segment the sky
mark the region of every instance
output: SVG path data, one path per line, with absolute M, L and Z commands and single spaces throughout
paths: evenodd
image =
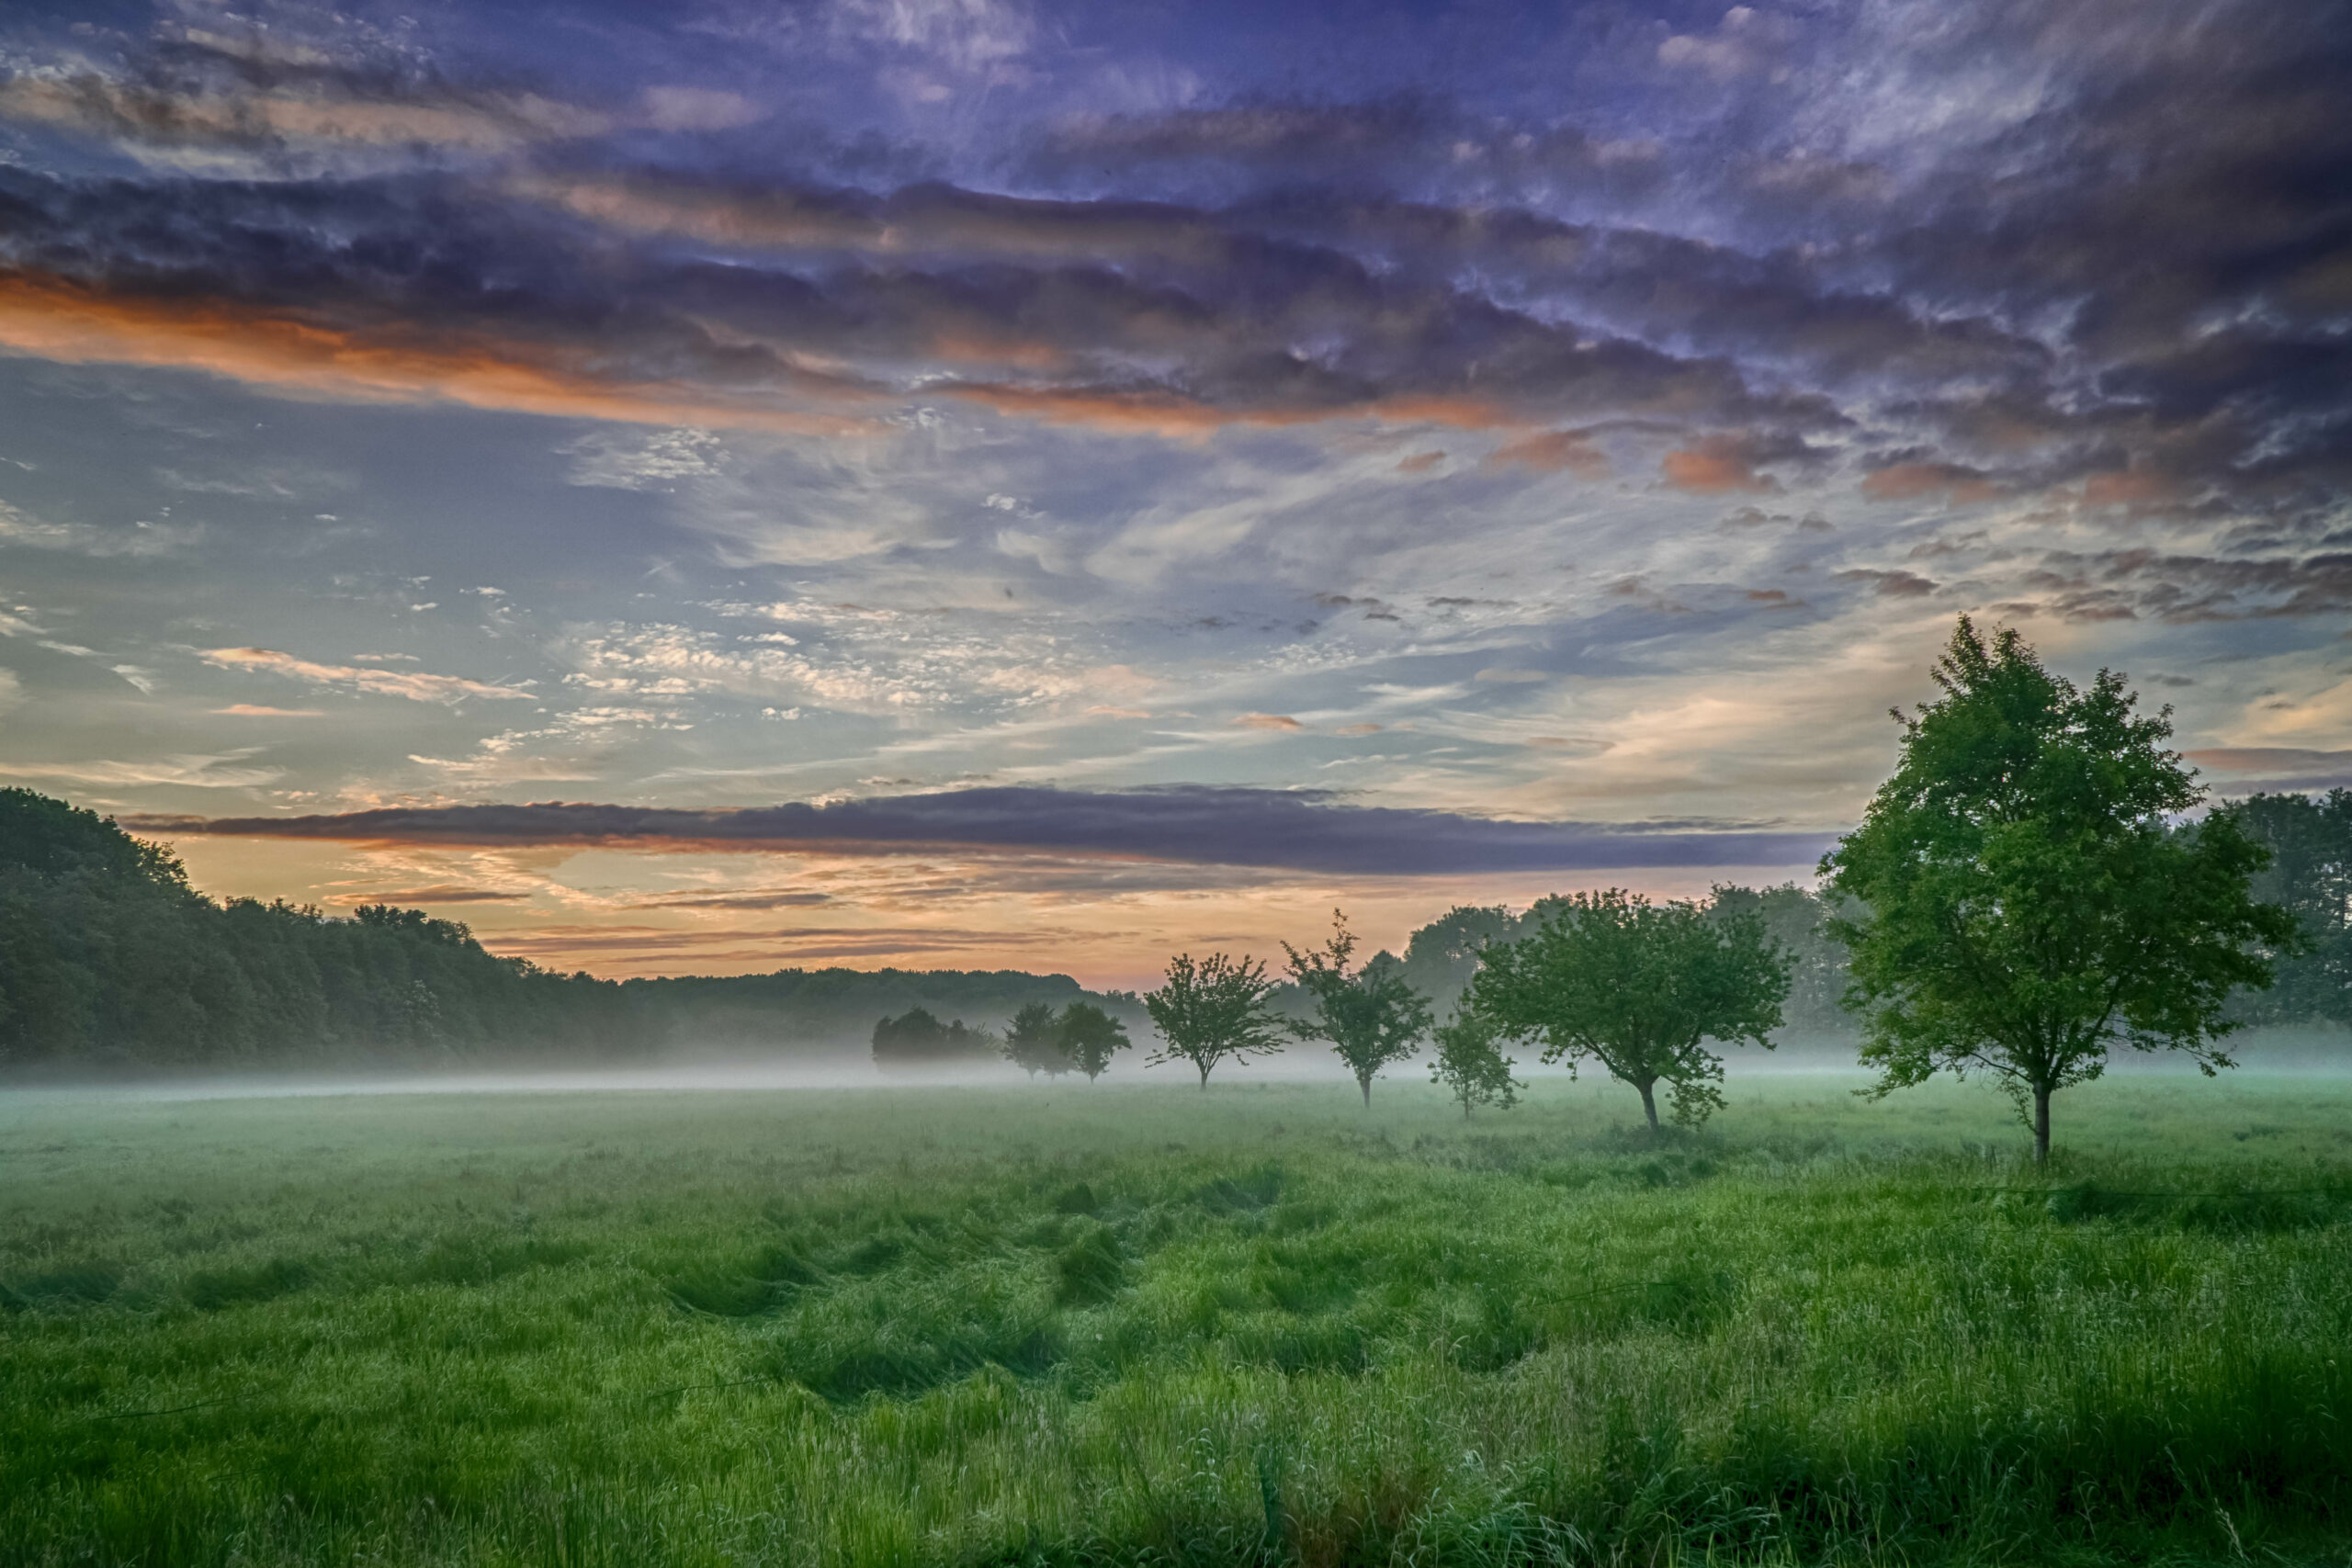
M 19 4 L 0 12 L 0 782 L 65 796 L 172 842 L 207 891 L 347 908 L 385 899 L 468 921 L 493 950 L 599 974 L 727 973 L 820 964 L 1030 968 L 1134 986 L 1174 950 L 1312 941 L 1336 905 L 1381 943 L 1453 906 L 1619 884 L 1665 897 L 1804 877 L 1892 766 L 1896 726 L 1959 613 L 2017 627 L 2064 673 L 2122 669 L 2219 794 L 2352 783 L 2352 9 L 2328 0 L 1808 0 L 1797 5 L 1173 5 L 1120 0 L 680 0 L 674 4 Z

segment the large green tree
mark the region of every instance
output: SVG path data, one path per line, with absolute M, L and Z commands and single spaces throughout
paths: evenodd
M 1170 959 L 1162 987 L 1146 995 L 1142 1001 L 1164 1042 L 1147 1062 L 1147 1066 L 1182 1060 L 1195 1066 L 1204 1091 L 1212 1070 L 1223 1060 L 1242 1061 L 1279 1050 L 1283 1027 L 1266 1004 L 1276 983 L 1268 977 L 1265 964 L 1246 955 L 1237 960 L 1219 951 L 1198 962 L 1184 953 Z
M 2121 674 L 2103 670 L 2086 691 L 2048 671 L 2012 628 L 1986 639 L 1964 615 L 1931 674 L 1943 695 L 1903 716 L 1900 761 L 1862 820 L 1820 863 L 1829 889 L 1860 902 L 1861 913 L 1836 923 L 1850 951 L 1851 998 L 1864 1012 L 1863 1062 L 1879 1069 L 1877 1094 L 1922 1082 L 1941 1070 L 1988 1073 L 2011 1094 L 2032 1132 L 2038 1162 L 2050 1152 L 2050 1098 L 2058 1089 L 2099 1077 L 2113 1047 L 2187 1052 L 2208 1075 L 2225 1066 L 2223 1003 L 2233 987 L 2270 984 L 2269 953 L 2299 942 L 2294 917 L 2255 898 L 2248 885 L 2267 857 L 2229 813 L 2211 813 L 2190 833 L 2173 829 L 2204 796 L 2192 773 L 2169 748 L 2170 711 L 2142 716 Z
M 1661 1081 L 1668 1087 L 1675 1121 L 1696 1125 L 1721 1104 L 1722 1062 L 1705 1042 L 1748 1042 L 1770 1049 L 1790 985 L 1786 969 L 1754 912 L 1719 917 L 1688 901 L 1657 904 L 1619 889 L 1545 900 L 1530 913 L 1543 917 L 1532 932 L 1511 943 L 1488 945 L 1464 1006 L 1508 1036 L 1540 1042 L 1544 1061 L 1595 1062 L 1638 1091 L 1650 1126 L 1660 1124 L 1654 1092 Z
M 1287 1027 L 1297 1039 L 1328 1042 L 1355 1078 L 1367 1109 L 1373 1079 L 1386 1066 L 1411 1058 L 1431 1028 L 1430 1002 L 1407 981 L 1401 964 L 1384 953 L 1359 968 L 1350 967 L 1360 941 L 1347 927 L 1343 913 L 1335 909 L 1333 932 L 1322 947 L 1303 950 L 1283 942 L 1292 978 L 1306 992 L 1313 1010 L 1307 1017 L 1289 1020 Z

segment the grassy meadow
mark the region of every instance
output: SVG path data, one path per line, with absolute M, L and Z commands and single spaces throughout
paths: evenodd
M 1971 1085 L 1859 1103 L 1850 1076 L 1734 1079 L 1730 1105 L 1703 1134 L 1649 1137 L 1629 1090 L 1541 1078 L 1521 1109 L 1468 1119 L 1421 1084 L 1385 1082 L 1366 1112 L 1346 1083 L 1256 1084 L 1243 1072 L 1212 1086 L 365 1097 L 176 1101 L 0 1096 L 0 1564 L 1500 1563 L 2352 1563 L 2352 1079 L 2118 1077 L 2062 1095 L 2053 1167 L 2036 1173 L 2005 1100 Z

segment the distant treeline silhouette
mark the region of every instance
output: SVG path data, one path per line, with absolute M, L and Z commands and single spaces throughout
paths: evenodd
M 1069 976 L 1019 972 L 797 970 L 737 976 L 616 981 L 551 972 L 485 951 L 464 925 L 410 909 L 368 905 L 344 918 L 281 902 L 214 901 L 191 887 L 177 860 L 90 812 L 25 789 L 0 790 L 0 1066 L 107 1068 L 330 1066 L 399 1059 L 591 1061 L 637 1058 L 684 1043 L 780 1054 L 838 1046 L 910 1061 L 986 1060 L 999 1027 L 1024 1006 L 1091 1002 L 1139 1027 L 1136 996 L 1087 991 Z M 2251 1023 L 2352 1022 L 2352 791 L 2318 797 L 2267 794 L 2225 807 L 2274 852 L 2256 891 L 2298 914 L 2312 948 L 2280 962 L 2275 988 L 2236 997 L 2232 1010 Z M 1784 1037 L 1849 1035 L 1844 949 L 1824 930 L 1824 900 L 1790 886 L 1716 889 L 1715 909 L 1756 913 L 1792 966 Z M 1401 957 L 1380 953 L 1444 1015 L 1476 972 L 1480 947 L 1532 933 L 1557 906 L 1547 899 L 1517 915 L 1503 907 L 1460 906 L 1412 934 Z M 1276 1009 L 1295 1011 L 1303 998 L 1276 994 Z
M 182 865 L 162 847 L 135 839 L 96 814 L 25 789 L 0 789 L 0 1066 L 74 1069 L 327 1066 L 392 1061 L 537 1059 L 569 1063 L 636 1058 L 682 1043 L 767 1052 L 862 1048 L 876 1016 L 922 1006 L 980 1019 L 1007 1017 L 1029 1002 L 1106 1001 L 1069 977 L 1017 972 L 797 970 L 730 977 L 616 981 L 557 973 L 487 952 L 463 924 L 387 906 L 363 906 L 346 919 L 281 902 L 213 901 L 190 886 Z

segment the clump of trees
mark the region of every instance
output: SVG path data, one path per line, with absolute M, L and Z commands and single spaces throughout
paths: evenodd
M 1071 1002 L 1062 1011 L 1057 1024 L 1061 1046 L 1074 1069 L 1083 1074 L 1091 1083 L 1102 1075 L 1117 1051 L 1128 1048 L 1131 1043 L 1125 1024 L 1106 1010 L 1089 1002 Z
M 2270 989 L 2240 991 L 2230 1001 L 2231 1017 L 2251 1023 L 2287 1024 L 2317 1021 L 2352 1024 L 2352 790 L 2337 788 L 2322 796 L 2265 792 L 2215 810 L 2233 818 L 2238 830 L 2268 852 L 2268 862 L 2251 880 L 2255 898 L 2286 910 L 2299 928 L 2296 945 L 2279 947 L 2271 954 L 2276 977 Z M 2201 831 L 2201 823 L 2182 830 Z
M 2303 942 L 2294 913 L 2256 898 L 2251 883 L 2270 857 L 2233 811 L 2211 812 L 2186 831 L 2175 824 L 2204 798 L 2192 773 L 2169 748 L 2169 712 L 2142 716 L 2120 673 L 2102 671 L 2086 691 L 2049 671 L 2012 628 L 1987 639 L 1963 616 L 1932 674 L 1943 695 L 1905 717 L 1899 766 L 1872 799 L 1862 824 L 1821 862 L 1829 886 L 1860 906 L 1835 927 L 1852 953 L 1850 998 L 1865 1013 L 1861 1060 L 1879 1070 L 1877 1094 L 1922 1082 L 1939 1071 L 1986 1073 L 2012 1095 L 2032 1132 L 2036 1160 L 2048 1158 L 2052 1094 L 2100 1076 L 2113 1048 L 2181 1051 L 2207 1073 L 2232 1065 L 2221 1043 L 2238 1024 L 2224 1014 L 2233 989 L 2270 985 L 2274 954 Z
M 984 1028 L 968 1026 L 959 1018 L 944 1023 L 926 1008 L 917 1007 L 899 1016 L 881 1018 L 874 1026 L 871 1053 L 876 1066 L 885 1069 L 946 1066 L 984 1062 L 997 1057 L 1004 1046 L 1000 1038 Z
M 182 865 L 162 847 L 135 839 L 98 815 L 26 789 L 0 789 L 0 1064 L 99 1066 L 322 1064 L 391 1054 L 443 1058 L 491 1050 L 594 1056 L 630 1050 L 643 1036 L 613 982 L 560 975 L 485 952 L 464 925 L 385 906 L 367 906 L 342 919 L 311 908 L 243 899 L 217 903 L 190 887 Z
M 1075 1071 L 1083 1073 L 1090 1082 L 1099 1078 L 1116 1052 L 1131 1044 L 1125 1025 L 1102 1008 L 1088 1002 L 1073 1002 L 1057 1010 L 1045 1002 L 1031 1002 L 1018 1009 L 1007 1024 L 1002 1047 L 1003 1056 L 1035 1078 L 1041 1071 L 1052 1078 Z

